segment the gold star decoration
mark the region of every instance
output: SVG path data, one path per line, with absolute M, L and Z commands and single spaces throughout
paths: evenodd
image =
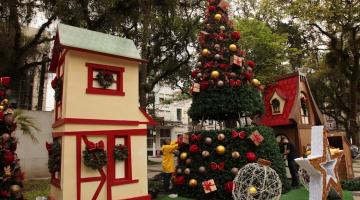
M 298 158 L 295 160 L 302 168 L 306 170 L 310 177 L 309 190 L 309 200 L 326 200 L 328 194 L 331 188 L 333 188 L 341 198 L 343 195 L 340 180 L 338 174 L 339 166 L 340 166 L 343 155 L 341 151 L 332 155 L 331 154 L 327 136 L 327 131 L 323 129 L 323 126 L 315 126 L 312 129 L 311 139 L 312 137 L 311 143 L 312 151 L 310 156 L 306 158 Z

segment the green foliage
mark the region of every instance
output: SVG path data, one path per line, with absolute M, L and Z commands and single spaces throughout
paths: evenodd
M 61 170 L 61 144 L 59 139 L 56 139 L 51 146 L 49 153 L 48 165 L 48 169 L 51 174 L 55 173 L 56 172 L 60 172 Z
M 28 180 L 24 181 L 24 198 L 26 199 L 33 200 L 40 196 L 47 197 L 50 193 L 50 181 L 49 179 L 45 179 L 43 180 Z
M 126 159 L 128 156 L 128 147 L 124 145 L 120 144 L 116 145 L 115 144 L 114 150 L 114 154 L 113 152 L 114 158 L 114 159 L 118 161 L 122 161 Z
M 83 152 L 83 157 L 84 165 L 95 170 L 100 169 L 106 165 L 107 163 L 107 155 L 105 150 L 100 149 L 96 149 L 91 151 L 86 148 Z
M 192 105 L 188 113 L 191 118 L 195 121 L 206 120 L 210 119 L 211 120 L 239 120 L 240 117 L 250 116 L 264 113 L 264 107 L 263 100 L 259 90 L 250 85 L 244 85 L 240 87 L 235 87 L 225 86 L 221 88 L 210 88 L 199 93 L 195 93 L 193 96 L 193 100 Z
M 201 135 L 200 141 L 191 141 L 190 144 L 197 144 L 201 152 L 193 154 L 189 153 L 189 145 L 180 146 L 179 152 L 188 152 L 188 156 L 194 161 L 190 165 L 186 165 L 185 161 L 179 158 L 179 163 L 178 168 L 183 170 L 188 167 L 191 169 L 190 175 L 185 175 L 185 184 L 176 188 L 178 193 L 182 196 L 187 197 L 192 197 L 198 199 L 220 200 L 222 199 L 226 200 L 231 199 L 231 194 L 224 190 L 224 185 L 227 181 L 231 181 L 235 178 L 231 171 L 232 167 L 236 167 L 240 168 L 248 163 L 245 157 L 246 153 L 251 151 L 255 153 L 257 157 L 269 160 L 273 163 L 271 166 L 279 175 L 283 185 L 283 191 L 285 192 L 289 190 L 289 183 L 286 177 L 285 165 L 276 141 L 271 129 L 266 127 L 259 126 L 249 127 L 237 129 L 240 131 L 246 131 L 248 137 L 253 131 L 257 130 L 261 133 L 265 140 L 257 147 L 248 139 L 241 140 L 240 138 L 234 139 L 231 138 L 231 130 L 225 130 L 219 131 L 215 130 L 207 131 L 206 130 L 193 132 Z M 202 182 L 213 178 L 217 187 L 217 191 L 207 194 L 205 194 L 201 185 Z M 225 171 L 214 171 L 209 168 L 210 162 L 217 162 L 215 163 L 225 162 Z M 218 145 L 223 145 L 226 149 L 226 153 L 223 155 L 218 155 L 215 150 Z M 188 185 L 189 180 L 193 178 L 196 179 L 198 183 L 197 187 L 191 189 Z M 241 155 L 239 159 L 233 159 L 231 155 L 231 151 L 238 151 Z M 210 158 L 202 158 L 201 151 L 206 150 L 210 152 Z M 225 140 L 221 141 L 217 140 L 217 133 L 224 133 L 226 137 Z M 200 166 L 205 166 L 207 170 L 206 174 L 200 174 L 198 170 Z M 212 142 L 209 146 L 203 142 L 206 137 L 212 138 Z
M 284 74 L 288 73 L 290 70 L 289 65 L 283 64 L 288 60 L 287 56 L 291 50 L 287 46 L 287 40 L 286 36 L 280 35 L 272 31 L 270 27 L 263 22 L 253 19 L 237 19 L 235 25 L 236 23 L 236 28 L 241 34 L 240 47 L 250 53 L 246 56 L 252 60 L 256 61 L 256 66 L 254 72 L 256 76 L 261 82 L 266 83 L 273 81 L 275 77 Z
M 14 112 L 13 116 L 14 118 L 14 123 L 18 125 L 23 134 L 29 136 L 32 140 L 36 142 L 38 141 L 35 135 L 35 133 L 41 131 L 37 124 L 32 117 L 29 116 L 25 114 L 23 110 L 19 109 L 16 109 Z
M 342 189 L 350 191 L 360 191 L 360 179 L 358 178 L 353 178 L 355 179 L 350 179 L 341 181 Z

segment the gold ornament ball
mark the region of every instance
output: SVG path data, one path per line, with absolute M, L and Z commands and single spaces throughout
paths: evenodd
M 207 145 L 211 145 L 212 141 L 212 138 L 208 137 L 206 137 L 204 143 Z
M 240 153 L 236 151 L 235 151 L 233 152 L 232 153 L 232 158 L 236 159 L 240 157 Z
M 225 135 L 221 133 L 219 134 L 218 134 L 217 138 L 219 141 L 223 141 L 225 139 Z
M 192 171 L 188 168 L 187 168 L 184 170 L 184 174 L 189 175 L 191 172 Z
M 182 174 L 182 169 L 180 168 L 177 169 L 177 174 Z
M 226 28 L 225 26 L 220 26 L 220 30 L 224 31 Z
M 222 15 L 220 14 L 216 14 L 214 17 L 215 20 L 220 21 L 222 17 Z
M 202 54 L 203 56 L 207 56 L 209 54 L 209 50 L 205 48 L 205 49 L 202 50 Z
M 251 81 L 253 85 L 257 86 L 257 87 L 261 85 L 261 82 L 257 79 L 252 79 L 252 81 Z
M 236 78 L 237 77 L 236 73 L 232 72 L 230 74 L 231 79 L 232 78 Z
M 235 44 L 231 44 L 230 46 L 229 44 L 229 49 L 234 52 L 237 51 L 237 46 Z
M 4 110 L 4 106 L 2 105 L 0 105 L 0 110 Z
M 8 103 L 8 99 L 4 99 L 2 102 L 3 104 L 7 104 Z
M 15 195 L 15 196 L 19 194 L 21 191 L 21 187 L 18 185 L 11 185 L 10 188 L 11 193 Z
M 203 157 L 205 158 L 210 156 L 210 153 L 207 151 L 203 151 L 202 154 Z
M 225 153 L 226 150 L 224 146 L 220 145 L 218 147 L 217 145 L 216 152 L 220 155 L 226 154 Z
M 180 158 L 181 160 L 185 160 L 187 158 L 187 154 L 188 153 L 184 152 L 180 154 Z
M 190 179 L 189 184 L 190 187 L 196 187 L 197 185 L 197 180 L 195 179 Z
M 257 192 L 257 191 L 256 187 L 252 186 L 248 187 L 248 194 L 253 195 L 251 196 L 255 196 Z
M 220 87 L 224 86 L 224 82 L 220 80 L 217 82 L 217 86 Z
M 216 71 L 212 71 L 211 74 L 211 78 L 215 79 L 219 78 L 220 74 L 219 72 L 215 70 Z

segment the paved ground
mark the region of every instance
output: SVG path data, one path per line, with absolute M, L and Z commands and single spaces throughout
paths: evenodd
M 357 160 L 353 160 L 353 167 L 354 173 L 354 177 L 360 177 L 360 159 L 355 159 Z M 360 200 L 360 192 L 353 192 L 353 194 L 354 200 Z

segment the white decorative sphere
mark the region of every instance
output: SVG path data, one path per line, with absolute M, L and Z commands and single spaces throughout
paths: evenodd
M 250 163 L 241 168 L 238 173 L 234 180 L 234 184 L 233 197 L 234 200 L 279 200 L 281 196 L 282 188 L 282 184 L 280 179 L 278 175 L 275 170 L 274 170 L 268 166 L 261 165 L 257 163 Z M 257 192 L 255 196 L 253 192 L 249 192 L 249 188 Z

